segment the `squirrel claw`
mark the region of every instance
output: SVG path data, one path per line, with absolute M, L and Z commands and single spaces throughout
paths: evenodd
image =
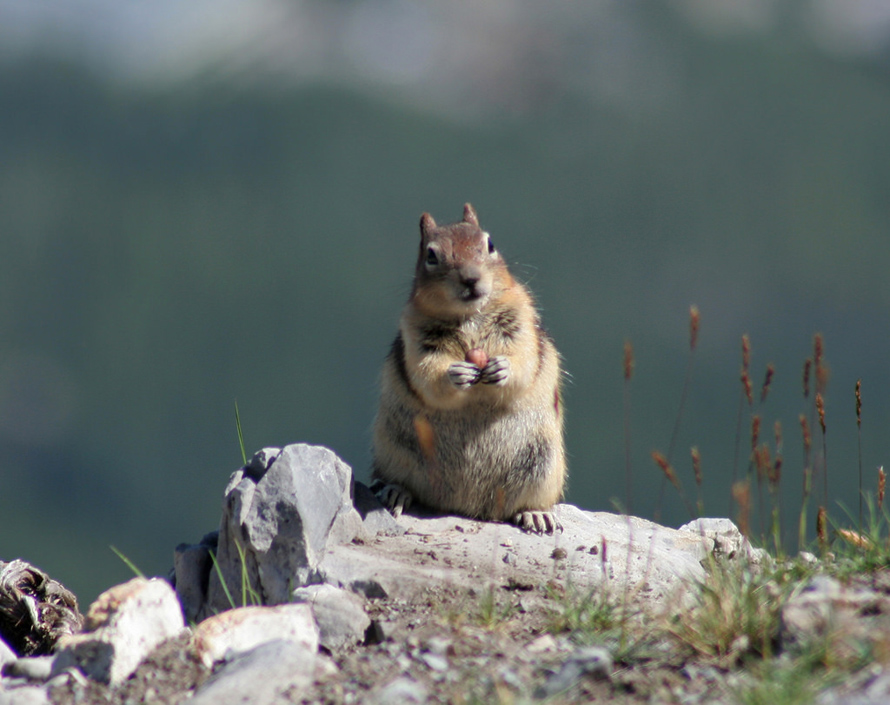
M 447 373 L 450 380 L 455 386 L 461 389 L 467 389 L 474 384 L 480 379 L 481 371 L 479 367 L 470 362 L 456 362 L 449 366 Z
M 504 385 L 508 378 L 510 370 L 510 362 L 508 358 L 504 356 L 498 356 L 490 359 L 483 370 L 481 372 L 480 381 L 485 384 L 490 384 L 498 386 Z
M 552 511 L 524 511 L 516 514 L 513 518 L 513 523 L 526 532 L 540 534 L 552 534 L 557 531 L 562 532 L 564 529 Z
M 413 497 L 409 492 L 399 485 L 394 483 L 386 485 L 376 492 L 377 499 L 390 511 L 394 518 L 399 518 L 404 511 L 410 508 L 413 501 Z

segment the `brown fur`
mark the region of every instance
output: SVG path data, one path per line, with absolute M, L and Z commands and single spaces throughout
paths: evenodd
M 374 429 L 374 479 L 386 484 L 379 497 L 397 514 L 414 499 L 431 508 L 484 519 L 516 521 L 529 530 L 550 531 L 558 525 L 549 510 L 562 498 L 566 475 L 560 388 L 560 356 L 542 328 L 531 295 L 512 275 L 480 226 L 473 208 L 467 203 L 461 223 L 439 227 L 428 213 L 421 217 L 421 244 L 411 296 L 402 314 L 399 330 L 382 370 L 380 406 Z M 484 370 L 467 360 L 471 350 L 481 349 L 488 358 Z

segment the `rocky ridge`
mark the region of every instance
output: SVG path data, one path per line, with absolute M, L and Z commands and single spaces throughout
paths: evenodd
M 643 688 L 639 684 L 615 689 L 613 657 L 606 648 L 578 646 L 544 631 L 543 612 L 550 593 L 618 594 L 644 616 L 677 609 L 694 598 L 693 585 L 704 578 L 703 560 L 714 554 L 755 563 L 769 559 L 749 545 L 729 520 L 704 519 L 674 530 L 634 517 L 584 511 L 565 503 L 555 508 L 564 531 L 548 536 L 525 533 L 512 525 L 414 513 L 393 520 L 364 485 L 353 481 L 350 468 L 328 449 L 300 444 L 262 450 L 231 477 L 224 494 L 220 528 L 195 544 L 177 546 L 170 580 L 137 578 L 104 592 L 87 612 L 82 632 L 58 636 L 51 656 L 24 657 L 0 641 L 0 705 L 54 702 L 234 702 L 283 700 L 290 702 L 445 702 L 474 683 L 483 693 L 527 691 L 529 682 L 537 683 L 535 696 L 553 699 L 580 681 L 601 695 Z M 787 608 L 783 628 L 789 640 L 804 640 L 851 602 L 843 587 L 822 581 Z M 861 590 L 855 595 L 873 615 L 890 614 L 890 605 L 875 605 L 882 597 Z M 503 623 L 504 629 L 480 629 L 468 615 L 481 616 L 491 624 Z M 698 673 L 702 702 L 709 701 L 708 673 Z

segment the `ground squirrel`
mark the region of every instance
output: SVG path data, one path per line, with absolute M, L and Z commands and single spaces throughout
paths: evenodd
M 373 475 L 380 500 L 397 516 L 415 500 L 435 510 L 454 512 L 479 519 L 512 521 L 528 531 L 552 533 L 559 526 L 550 509 L 562 496 L 566 477 L 559 354 L 542 326 L 529 291 L 513 278 L 487 232 L 481 230 L 474 208 L 466 203 L 462 222 L 439 227 L 427 212 L 420 217 L 421 242 L 412 291 L 382 373 L 380 407 L 375 421 Z

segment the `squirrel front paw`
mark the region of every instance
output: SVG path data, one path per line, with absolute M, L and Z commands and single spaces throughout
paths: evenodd
M 395 518 L 399 518 L 402 513 L 410 507 L 413 502 L 413 496 L 404 488 L 400 485 L 394 483 L 390 483 L 377 490 L 376 495 L 378 499 L 390 512 Z
M 510 369 L 510 362 L 508 358 L 504 356 L 498 356 L 489 359 L 485 367 L 481 370 L 480 379 L 482 383 L 500 386 L 504 385 L 509 377 Z
M 478 366 L 470 362 L 463 361 L 454 363 L 448 367 L 447 373 L 451 383 L 460 389 L 467 389 L 479 380 L 482 372 Z
M 562 532 L 563 528 L 561 524 L 553 511 L 523 511 L 518 513 L 512 518 L 512 522 L 518 526 L 524 531 L 529 533 L 544 534 L 552 534 L 556 531 Z

